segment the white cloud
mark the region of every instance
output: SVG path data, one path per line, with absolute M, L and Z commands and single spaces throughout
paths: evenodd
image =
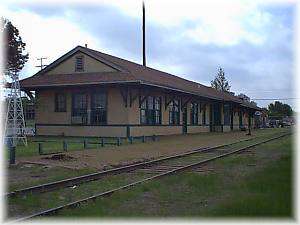
M 174 32 L 177 32 L 177 27 L 186 22 L 192 22 L 193 26 L 189 27 L 182 31 L 182 35 L 192 39 L 200 43 L 222 45 L 234 45 L 244 40 L 257 45 L 263 44 L 266 40 L 266 35 L 262 32 L 263 28 L 270 23 L 271 17 L 268 13 L 260 11 L 259 7 L 268 2 L 282 2 L 280 1 L 253 1 L 219 0 L 201 1 L 187 0 L 183 1 L 165 0 L 163 1 L 151 0 L 146 1 L 146 22 L 155 23 L 169 28 L 173 26 Z M 107 4 L 111 4 L 118 8 L 128 15 L 134 17 L 141 18 L 141 1 L 116 1 L 101 1 Z
M 184 23 L 192 23 L 192 26 L 187 26 L 179 35 L 192 39 L 200 43 L 209 44 L 213 44 L 221 46 L 226 45 L 232 46 L 242 41 L 246 41 L 252 44 L 259 45 L 264 44 L 267 39 L 264 29 L 272 20 L 271 15 L 260 10 L 260 7 L 271 2 L 272 3 L 293 2 L 292 0 L 288 1 L 278 0 L 267 1 L 249 0 L 240 1 L 234 0 L 218 0 L 202 1 L 188 0 L 182 1 L 166 0 L 162 1 L 152 0 L 146 0 L 146 23 L 155 23 L 169 28 L 174 27 L 174 33 L 177 32 L 176 28 Z M 137 18 L 141 18 L 142 10 L 142 0 L 129 0 L 125 1 L 115 0 L 103 0 L 95 1 L 89 0 L 85 1 L 75 0 L 70 1 L 66 0 L 63 6 L 74 5 L 111 5 L 122 11 L 126 15 Z M 43 6 L 61 4 L 59 0 L 46 1 L 42 1 L 33 0 L 29 1 L 17 0 L 19 1 L 11 0 L 9 4 L 24 5 L 43 4 Z M 70 11 L 66 11 L 64 20 L 58 21 L 66 26 L 66 20 L 71 18 Z M 67 26 L 72 26 L 71 30 L 75 29 L 80 30 L 79 26 L 69 21 Z M 47 26 L 56 20 L 48 21 Z M 15 12 L 15 17 L 20 17 L 20 15 Z
M 98 39 L 94 37 L 90 34 L 80 29 L 80 26 L 62 18 L 48 17 L 44 17 L 25 11 L 13 12 L 2 8 L 3 16 L 9 18 L 12 23 L 19 29 L 22 39 L 26 44 L 26 51 L 29 52 L 29 60 L 25 67 L 22 71 L 22 75 L 26 74 L 28 76 L 32 75 L 40 69 L 35 66 L 40 64 L 37 58 L 42 57 L 47 57 L 46 64 L 50 63 L 71 49 L 78 45 L 83 45 L 86 43 L 92 44 L 92 47 L 98 48 L 100 44 Z
M 198 68 L 194 75 L 201 82 L 200 78 L 209 81 L 211 73 L 206 71 L 215 65 L 225 65 L 225 70 L 229 67 L 248 71 L 251 67 L 251 73 L 264 77 L 251 76 L 254 82 L 243 83 L 239 78 L 233 85 L 237 88 L 246 89 L 254 86 L 258 89 L 265 88 L 266 83 L 270 81 L 270 88 L 278 88 L 289 85 L 286 78 L 291 73 L 285 69 L 288 63 L 278 61 L 274 59 L 253 60 L 253 57 L 258 57 L 259 53 L 248 54 L 241 49 L 242 44 L 254 49 L 270 49 L 273 55 L 281 55 L 287 50 L 292 51 L 292 46 L 288 41 L 292 28 L 280 23 L 280 19 L 264 10 L 264 5 L 285 4 L 296 2 L 292 0 L 251 1 L 217 0 L 195 1 L 145 0 L 146 6 L 146 20 L 147 26 L 154 25 L 162 30 L 166 27 L 166 31 L 174 30 L 174 35 L 170 35 L 166 40 L 169 46 L 178 46 L 175 62 L 164 58 L 164 55 L 148 59 L 152 67 L 183 76 L 194 67 L 193 62 L 187 62 L 183 53 L 188 54 L 189 49 L 181 49 L 191 43 L 195 46 L 206 46 L 202 49 L 210 51 L 199 56 L 199 60 L 206 58 L 198 63 L 203 67 L 202 63 L 213 62 L 202 70 Z M 3 0 L 1 5 L 15 6 L 11 8 L 2 8 L 2 15 L 7 16 L 19 28 L 22 37 L 27 44 L 27 49 L 30 54 L 30 60 L 23 72 L 26 76 L 30 76 L 39 69 L 34 66 L 38 64 L 37 57 L 49 56 L 48 64 L 78 44 L 88 43 L 89 47 L 113 54 L 120 51 L 119 44 L 107 46 L 101 42 L 101 35 L 97 36 L 94 31 L 88 32 L 84 30 L 82 24 L 75 22 L 74 15 L 81 13 L 79 5 L 84 5 L 90 7 L 105 4 L 111 6 L 109 10 L 121 11 L 123 17 L 133 17 L 141 21 L 142 5 L 140 0 L 103 0 L 71 1 L 65 0 L 63 4 L 60 0 L 43 1 L 37 0 Z M 25 11 L 28 5 L 48 7 L 50 13 L 55 4 L 66 9 L 61 15 L 57 14 L 49 16 L 38 15 L 31 11 Z M 123 54 L 129 59 L 135 58 L 135 53 L 130 51 Z M 233 53 L 233 57 L 228 59 L 228 51 L 237 51 L 237 54 Z M 113 39 L 112 43 L 120 41 L 117 37 Z M 221 51 L 213 51 L 217 49 L 226 51 L 226 55 Z M 270 68 L 266 69 L 269 64 L 273 64 Z M 91 20 L 91 26 L 96 22 Z M 103 34 L 102 39 L 105 35 L 110 38 L 108 34 Z M 279 32 L 273 33 L 274 29 Z M 159 42 L 161 40 L 153 40 Z

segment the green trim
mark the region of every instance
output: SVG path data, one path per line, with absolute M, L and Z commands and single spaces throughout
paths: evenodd
M 39 123 L 41 124 L 35 124 L 35 126 L 81 126 L 100 127 L 98 126 L 107 127 L 144 127 L 155 126 L 157 127 L 162 126 L 179 127 L 183 126 L 183 124 L 174 125 L 172 124 L 152 124 L 154 125 L 148 124 L 114 124 L 98 125 L 80 124 L 43 124 Z M 192 125 L 188 124 L 187 126 L 209 126 L 209 124 L 204 124 Z

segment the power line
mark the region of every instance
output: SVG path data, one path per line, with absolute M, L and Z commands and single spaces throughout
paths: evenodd
M 253 92 L 257 93 L 255 92 L 281 92 L 294 91 L 291 89 L 280 89 L 278 90 L 275 89 L 271 90 L 243 90 L 233 91 L 237 93 L 239 92 L 242 93 L 250 92 L 254 93 Z
M 287 100 L 298 99 L 300 98 L 254 98 L 250 100 L 257 100 L 255 101 L 260 100 Z

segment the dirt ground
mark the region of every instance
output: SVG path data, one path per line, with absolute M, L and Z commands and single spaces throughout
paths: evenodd
M 47 165 L 63 167 L 67 168 L 80 169 L 86 168 L 98 170 L 112 168 L 110 167 L 125 165 L 130 163 L 143 161 L 193 150 L 197 148 L 212 146 L 233 142 L 243 139 L 247 139 L 263 135 L 281 132 L 280 130 L 276 131 L 272 130 L 261 130 L 253 131 L 251 136 L 247 136 L 245 132 L 212 133 L 207 133 L 191 135 L 180 135 L 164 137 L 160 137 L 158 142 L 135 143 L 131 145 L 114 146 L 96 149 L 92 149 L 68 152 L 63 157 L 56 157 L 56 159 L 51 159 L 51 156 L 36 156 L 19 158 L 17 162 L 28 162 Z

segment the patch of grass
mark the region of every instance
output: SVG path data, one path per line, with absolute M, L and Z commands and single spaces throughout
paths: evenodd
M 143 175 L 143 173 L 139 173 L 133 175 L 121 174 L 110 177 L 110 179 L 102 179 L 81 184 L 66 188 L 38 194 L 14 197 L 9 199 L 9 216 L 12 217 L 15 215 L 20 215 L 24 214 L 28 215 L 39 211 L 55 207 L 81 199 L 92 196 L 93 194 L 97 194 L 111 189 L 116 188 L 131 182 L 137 179 L 138 176 L 139 180 Z M 119 196 L 115 196 L 116 202 Z
M 231 217 L 235 216 L 248 217 L 253 216 L 274 217 L 292 217 L 292 181 L 291 156 L 283 156 L 281 159 L 255 174 L 255 176 L 248 177 L 243 183 L 234 185 L 232 189 L 234 192 L 234 197 L 217 206 L 208 213 L 212 216 L 224 216 Z
M 68 151 L 83 150 L 84 150 L 83 141 L 86 140 L 91 143 L 88 144 L 87 149 L 91 148 L 95 149 L 96 148 L 101 148 L 100 141 L 100 139 L 95 137 L 83 138 L 85 137 L 29 137 L 27 141 L 28 141 L 28 145 L 26 146 L 22 145 L 18 145 L 16 149 L 16 157 L 32 156 L 39 155 L 38 150 L 38 143 L 42 143 L 43 154 L 44 153 L 53 153 L 61 151 L 63 151 L 63 141 L 67 141 L 67 147 Z M 116 142 L 115 138 L 105 138 L 106 143 L 107 142 Z M 127 142 L 124 138 L 122 141 L 123 144 L 127 144 Z M 98 144 L 95 143 L 97 142 Z
M 219 166 L 225 168 L 221 173 L 195 174 L 197 173 L 181 173 L 145 184 L 141 185 L 129 190 L 116 193 L 110 197 L 97 199 L 94 203 L 85 204 L 76 209 L 62 211 L 59 215 L 72 217 L 77 216 L 103 216 L 107 217 L 114 216 L 208 216 L 213 215 L 209 210 L 222 205 L 224 198 L 229 201 L 235 194 L 235 189 L 234 185 L 239 184 L 246 183 L 246 177 L 236 178 L 234 173 L 229 173 L 236 170 L 238 171 L 241 167 L 249 162 L 249 156 L 240 154 L 236 159 L 231 159 L 224 163 L 219 163 L 223 160 L 218 161 Z M 73 190 L 59 191 L 48 194 L 39 195 L 39 198 L 28 196 L 28 210 L 36 210 L 40 208 L 57 206 L 58 204 L 63 203 L 86 196 L 103 191 L 107 188 L 117 187 L 119 185 L 126 184 L 124 177 L 120 176 L 117 180 L 106 180 L 88 183 Z M 275 150 L 282 154 L 286 154 L 290 149 L 291 145 L 288 145 L 290 141 L 286 141 L 282 144 L 282 140 L 286 140 L 286 138 L 274 143 L 269 148 L 267 143 L 255 149 L 259 151 L 263 150 L 267 154 L 274 154 Z M 16 199 L 11 203 L 21 211 L 27 211 L 27 205 L 22 204 L 23 199 Z M 259 155 L 260 158 L 252 159 L 258 161 L 262 159 L 273 162 L 273 161 L 264 155 Z M 245 171 L 248 178 L 257 174 L 250 174 L 251 169 Z M 249 195 L 244 193 L 243 198 Z M 32 209 L 31 205 L 36 205 Z
M 219 170 L 216 172 L 205 174 L 186 172 L 167 177 L 137 186 L 131 189 L 113 194 L 111 197 L 98 199 L 92 203 L 81 206 L 76 209 L 69 209 L 59 212 L 60 217 L 155 217 L 185 216 L 186 217 L 256 217 L 292 217 L 292 185 L 291 138 L 287 137 L 276 141 L 256 147 L 256 153 L 251 160 L 247 159 L 248 155 L 236 155 L 233 159 L 228 158 L 226 163 L 220 163 L 222 160 L 213 163 Z M 245 165 L 249 162 L 255 162 L 260 167 L 252 167 Z M 240 168 L 243 168 L 242 175 L 240 173 Z M 267 159 L 265 153 L 269 156 Z
M 32 186 L 37 185 L 42 183 L 46 183 L 60 180 L 72 177 L 74 177 L 95 172 L 95 170 L 86 168 L 78 170 L 73 170 L 60 167 L 53 167 L 45 169 L 43 166 L 37 165 L 32 165 L 32 167 L 28 168 L 25 167 L 21 165 L 19 165 L 16 167 L 10 168 L 9 172 L 13 178 L 12 177 L 8 183 L 8 191 L 11 191 Z M 34 179 L 31 177 L 37 176 L 38 178 Z M 22 170 L 21 174 L 17 171 Z M 27 178 L 22 178 L 25 177 Z

